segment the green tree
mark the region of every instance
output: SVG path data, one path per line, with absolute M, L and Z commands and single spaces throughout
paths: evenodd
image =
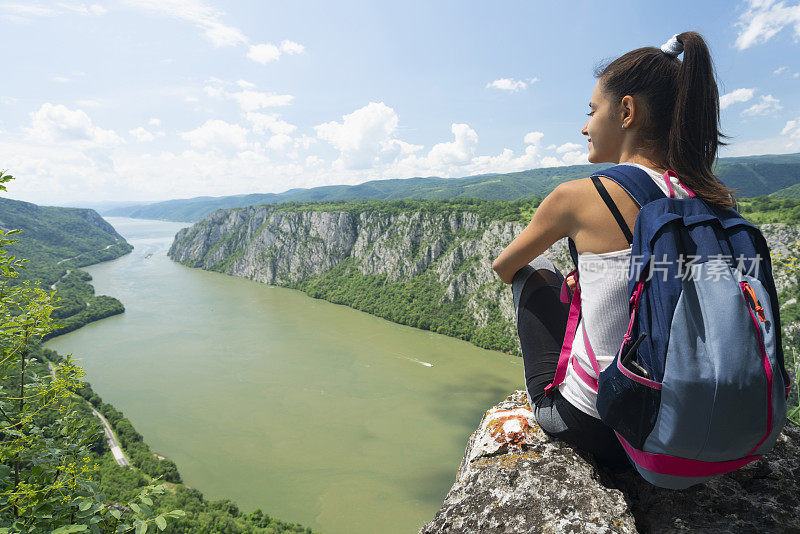
M 7 246 L 19 241 L 13 237 L 20 230 L 0 230 L 0 533 L 14 533 L 129 532 L 144 533 L 152 525 L 161 530 L 167 528 L 166 518 L 184 515 L 180 509 L 158 515 L 153 513 L 151 495 L 164 492 L 163 486 L 152 484 L 145 487 L 131 500 L 125 504 L 107 502 L 93 479 L 97 468 L 91 449 L 96 442 L 98 428 L 95 422 L 81 415 L 77 404 L 86 402 L 74 392 L 82 387 L 82 371 L 68 356 L 51 368 L 31 355 L 39 342 L 56 327 L 51 316 L 58 301 L 54 291 L 47 291 L 31 280 L 16 281 L 27 260 L 17 259 L 6 250 Z M 13 178 L 2 171 L 0 175 L 0 190 L 6 191 L 5 183 Z
M 785 330 L 784 341 L 784 348 L 785 364 L 790 373 L 794 378 L 793 392 L 790 392 L 788 411 L 788 418 L 800 426 L 800 386 L 797 382 L 800 375 L 800 323 L 795 320 L 789 323 Z M 785 256 L 780 253 L 775 253 L 775 265 L 784 268 L 788 277 L 796 284 L 800 277 L 800 242 L 796 242 L 789 248 L 789 252 Z M 794 305 L 789 307 L 789 319 L 796 319 L 796 314 L 791 313 L 797 307 Z M 795 291 L 798 285 L 794 285 Z M 782 317 L 785 312 L 781 311 Z

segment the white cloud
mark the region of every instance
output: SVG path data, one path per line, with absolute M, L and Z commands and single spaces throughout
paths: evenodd
M 294 97 L 291 95 L 282 95 L 271 93 L 267 93 L 248 90 L 246 90 L 228 95 L 236 100 L 244 111 L 253 111 L 264 108 L 285 106 L 290 105 Z
M 211 86 L 204 86 L 204 92 L 209 96 L 213 97 L 217 97 L 225 95 L 226 93 L 221 87 Z
M 725 109 L 731 105 L 738 102 L 746 102 L 752 99 L 756 90 L 752 88 L 740 88 L 725 94 L 720 97 L 720 109 Z
M 206 83 L 204 90 L 206 94 L 212 97 L 224 97 L 236 100 L 242 110 L 248 112 L 252 112 L 263 108 L 287 106 L 291 104 L 294 98 L 292 95 L 285 95 L 256 91 L 250 88 L 246 88 L 241 90 L 228 90 L 234 86 L 243 87 L 256 86 L 240 79 L 236 84 L 216 78 L 210 78 Z
M 746 141 L 734 144 L 730 146 L 721 148 L 720 153 L 721 156 L 741 156 L 752 155 L 793 153 L 800 152 L 800 115 L 796 119 L 788 120 L 782 129 L 778 134 L 771 137 Z
M 312 144 L 316 143 L 316 139 L 303 134 L 302 136 L 294 140 L 295 144 L 295 148 L 300 149 L 298 148 L 308 149 Z
M 238 28 L 224 24 L 221 20 L 223 13 L 206 4 L 200 0 L 123 0 L 127 4 L 142 9 L 150 13 L 173 17 L 193 24 L 203 32 L 203 36 L 215 46 L 220 47 L 234 46 L 247 43 L 247 38 Z
M 296 54 L 300 54 L 304 52 L 305 48 L 304 46 L 298 43 L 288 40 L 283 40 L 280 44 L 280 48 L 282 52 L 291 55 Z
M 306 157 L 305 162 L 306 167 L 309 168 L 317 167 L 323 164 L 325 162 L 321 158 L 315 155 L 311 155 Z
M 454 136 L 454 141 L 436 144 L 431 150 L 428 155 L 428 159 L 433 166 L 440 166 L 450 164 L 466 163 L 474 155 L 478 142 L 478 137 L 476 132 L 466 124 L 451 124 L 451 131 Z
M 19 23 L 28 22 L 31 18 L 40 17 L 50 17 L 60 15 L 72 14 L 89 15 L 104 15 L 107 11 L 105 8 L 97 4 L 88 5 L 82 4 L 58 3 L 54 6 L 45 6 L 33 3 L 13 2 L 1 2 L 0 8 L 6 19 Z
M 58 7 L 70 12 L 87 15 L 102 15 L 107 13 L 107 9 L 98 4 L 87 5 L 83 4 L 77 4 L 57 3 Z
M 39 110 L 31 114 L 32 122 L 31 126 L 23 129 L 31 140 L 42 142 L 76 142 L 86 145 L 115 145 L 124 142 L 114 131 L 103 129 L 94 125 L 89 116 L 82 110 L 71 110 L 62 105 L 54 105 L 50 103 L 44 103 Z
M 216 47 L 229 47 L 243 45 L 248 46 L 247 57 L 259 63 L 264 64 L 275 61 L 280 58 L 281 53 L 294 54 L 301 53 L 304 49 L 303 45 L 287 40 L 282 41 L 280 47 L 270 43 L 256 44 L 251 44 L 249 39 L 240 29 L 222 22 L 224 13 L 208 5 L 201 0 L 122 0 L 127 4 L 155 14 L 172 17 L 191 23 L 201 30 L 204 37 Z
M 561 160 L 563 164 L 570 165 L 580 165 L 589 163 L 588 158 L 588 153 L 581 150 L 575 150 L 564 153 Z M 580 145 L 576 145 L 581 149 Z
M 266 114 L 254 112 L 248 112 L 245 117 L 252 123 L 254 133 L 263 134 L 268 131 L 275 134 L 289 134 L 298 129 L 293 125 L 278 118 L 278 116 L 273 114 Z
M 248 52 L 247 57 L 252 60 L 262 64 L 277 61 L 283 53 L 291 55 L 302 53 L 305 49 L 303 45 L 289 40 L 283 40 L 279 46 L 268 43 L 255 45 L 251 45 Z
M 787 136 L 792 139 L 796 140 L 800 144 L 800 116 L 796 119 L 787 121 L 786 125 L 784 127 L 780 133 Z
M 141 126 L 134 129 L 129 130 L 129 134 L 134 137 L 137 142 L 149 142 L 154 140 L 155 136 L 147 130 Z
M 72 79 L 67 77 L 61 76 L 53 76 L 52 80 L 58 83 L 68 83 L 72 82 Z
M 236 84 L 240 87 L 246 89 L 252 89 L 256 87 L 256 84 L 247 81 L 242 79 L 241 79 L 236 82 Z
M 406 150 L 412 145 L 405 147 L 398 145 L 393 136 L 398 124 L 398 118 L 394 110 L 383 103 L 370 102 L 368 105 L 342 117 L 342 122 L 333 121 L 321 124 L 314 127 L 317 137 L 328 142 L 335 148 L 340 151 L 340 158 L 334 163 L 337 168 L 354 169 L 365 169 L 373 167 L 379 160 L 388 158 L 390 153 Z
M 779 111 L 782 107 L 779 102 L 779 100 L 775 98 L 771 94 L 760 96 L 760 101 L 742 112 L 742 115 L 756 116 L 761 115 L 767 115 Z
M 265 64 L 271 62 L 276 61 L 280 58 L 281 52 L 277 46 L 266 43 L 268 44 L 251 45 L 246 57 L 261 64 Z
M 157 137 L 162 137 L 166 135 L 164 132 L 158 132 L 152 133 L 143 127 L 140 126 L 134 129 L 129 130 L 129 134 L 139 143 L 149 142 L 153 141 Z
M 734 45 L 741 51 L 755 45 L 766 42 L 787 26 L 793 26 L 795 40 L 800 39 L 800 4 L 787 6 L 784 1 L 777 2 L 773 0 L 747 0 L 748 7 L 740 16 L 736 24 L 734 24 L 740 29 Z
M 527 133 L 524 137 L 524 143 L 527 144 L 537 145 L 540 142 L 544 135 L 545 134 L 541 132 L 536 131 Z
M 13 15 L 34 17 L 53 16 L 59 12 L 51 8 L 29 3 L 13 2 L 4 2 L 0 4 L 0 10 Z
M 788 70 L 788 67 L 786 66 L 781 66 L 773 71 L 773 75 L 779 75 Z
M 519 80 L 515 80 L 511 78 L 501 78 L 487 84 L 485 88 L 493 88 L 511 92 L 515 92 L 526 89 L 528 85 L 525 81 Z M 539 78 L 532 78 L 530 83 L 534 83 Z
M 289 136 L 285 134 L 277 134 L 270 137 L 266 144 L 267 147 L 276 150 L 281 151 L 285 150 L 291 146 L 293 139 Z
M 247 130 L 239 125 L 231 124 L 218 119 L 209 119 L 201 126 L 193 130 L 187 132 L 181 133 L 181 137 L 186 140 L 194 147 L 202 149 L 223 151 L 226 150 L 243 150 L 248 147 L 247 138 Z
M 157 118 L 150 118 L 148 121 L 148 125 L 157 127 L 161 125 L 161 120 Z
M 567 142 L 557 147 L 556 152 L 560 154 L 567 153 L 573 153 L 577 150 L 581 150 L 584 146 L 571 142 Z

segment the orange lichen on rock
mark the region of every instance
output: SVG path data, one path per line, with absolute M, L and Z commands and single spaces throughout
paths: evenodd
M 533 415 L 531 411 L 524 407 L 510 409 L 498 409 L 486 413 L 489 419 L 486 424 L 486 429 L 498 444 L 507 444 L 519 447 L 525 443 L 529 432 L 535 431 L 531 423 L 533 422 Z

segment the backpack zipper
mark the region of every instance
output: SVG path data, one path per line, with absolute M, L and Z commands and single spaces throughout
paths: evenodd
M 765 314 L 762 306 L 758 303 L 757 298 L 755 292 L 751 286 L 746 282 L 740 282 L 741 287 L 746 299 L 750 296 L 750 302 L 752 302 L 754 310 L 756 311 L 759 317 L 760 321 L 765 322 L 766 320 Z
M 748 302 L 748 296 L 752 300 L 753 306 L 757 312 L 761 321 L 765 321 L 764 310 L 758 303 L 753 288 L 746 282 L 742 281 L 740 284 L 756 333 L 767 382 L 767 430 L 765 435 L 746 456 L 751 456 L 761 445 L 765 441 L 772 431 L 773 421 L 772 390 L 773 384 L 772 367 L 766 352 L 762 335 L 761 329 L 755 315 Z

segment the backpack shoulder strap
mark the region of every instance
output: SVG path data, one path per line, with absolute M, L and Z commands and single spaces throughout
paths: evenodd
M 646 204 L 659 199 L 667 197 L 664 193 L 655 183 L 649 174 L 645 171 L 633 165 L 624 165 L 620 164 L 594 173 L 590 176 L 604 176 L 616 182 L 639 204 L 640 208 Z
M 666 196 L 663 192 L 653 181 L 650 175 L 645 171 L 635 166 L 629 165 L 618 165 L 593 173 L 590 177 L 620 226 L 629 244 L 633 242 L 633 236 L 624 220 L 602 184 L 595 177 L 604 176 L 618 183 L 641 207 L 650 202 Z M 569 237 L 568 242 L 570 255 L 576 268 L 578 264 L 578 253 L 573 240 Z
M 591 178 L 594 185 L 619 225 L 629 245 L 633 243 L 633 236 L 627 223 L 616 205 L 598 176 L 592 175 Z

